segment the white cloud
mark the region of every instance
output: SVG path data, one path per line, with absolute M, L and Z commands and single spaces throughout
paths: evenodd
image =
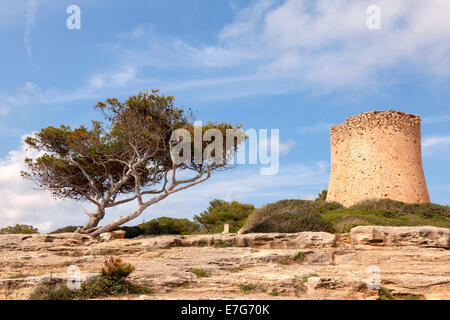
M 98 73 L 91 76 L 90 81 L 89 79 L 89 84 L 91 88 L 96 89 L 106 87 L 119 87 L 126 86 L 136 78 L 136 71 L 134 67 L 129 67 L 119 71 L 109 72 L 98 74 Z
M 0 117 L 9 115 L 10 111 L 10 107 L 9 106 L 4 104 L 0 104 Z
M 299 164 L 281 165 L 278 175 L 268 176 L 259 175 L 259 165 L 243 165 L 232 170 L 214 173 L 211 179 L 201 184 L 173 195 L 161 202 L 149 208 L 142 216 L 131 222 L 131 224 L 138 224 L 144 219 L 149 219 L 160 216 L 185 217 L 190 218 L 204 210 L 212 199 L 217 198 L 228 200 L 235 200 L 254 204 L 258 206 L 268 202 L 290 198 L 310 198 L 312 194 L 318 193 L 328 183 L 329 167 L 320 162 L 312 166 L 307 166 Z M 29 153 L 22 144 L 19 149 L 9 152 L 8 156 L 0 160 L 0 227 L 18 223 L 38 226 L 41 232 L 47 232 L 62 226 L 84 224 L 87 218 L 82 212 L 77 202 L 69 200 L 64 201 L 53 199 L 47 192 L 37 189 L 33 183 L 20 177 L 20 171 L 24 169 L 24 157 L 35 157 L 37 153 Z M 104 222 L 108 222 L 132 210 L 134 204 L 127 204 L 108 212 Z
M 29 61 L 31 58 L 31 30 L 34 26 L 35 22 L 35 18 L 37 9 L 37 5 L 36 0 L 27 0 L 26 5 L 26 23 L 24 37 L 24 43 L 27 54 Z
M 432 136 L 423 138 L 422 141 L 422 149 L 423 147 L 425 153 L 439 152 L 446 148 L 450 147 L 450 135 L 438 135 L 436 136 Z
M 313 125 L 301 127 L 297 129 L 297 132 L 301 134 L 308 134 L 322 132 L 329 132 L 330 128 L 332 125 L 333 124 L 323 122 L 319 122 L 319 123 Z
M 24 169 L 24 157 L 34 155 L 27 151 L 23 145 L 18 150 L 12 151 L 3 159 L 0 159 L 0 226 L 4 226 L 19 223 L 24 224 L 39 225 L 42 232 L 47 232 L 57 225 L 67 225 L 80 221 L 74 218 L 79 211 L 74 202 L 68 201 L 54 200 L 47 192 L 34 190 L 36 186 L 31 182 L 23 180 L 20 175 L 20 171 Z
M 140 25 L 130 31 L 119 34 L 111 52 L 116 58 L 117 67 L 112 66 L 106 71 L 95 72 L 75 89 L 56 88 L 32 92 L 10 94 L 10 98 L 26 103 L 48 103 L 105 97 L 109 95 L 128 95 L 135 92 L 137 88 L 160 88 L 169 93 L 186 92 L 194 99 L 227 99 L 252 95 L 277 94 L 306 90 L 318 94 L 334 92 L 349 92 L 363 95 L 380 89 L 383 85 L 392 83 L 391 75 L 398 71 L 405 74 L 418 72 L 431 83 L 441 83 L 450 76 L 450 18 L 450 1 L 442 0 L 382 0 L 378 1 L 382 14 L 382 30 L 368 30 L 366 26 L 368 0 L 343 1 L 325 1 L 290 0 L 282 2 L 267 0 L 260 0 L 245 8 L 237 9 L 235 17 L 217 36 L 217 42 L 197 45 L 187 43 L 181 39 L 162 37 L 150 28 Z M 152 69 L 172 69 L 188 71 L 191 76 L 181 79 L 149 78 L 142 72 L 135 71 Z M 34 20 L 31 8 L 29 21 L 31 26 Z M 6 97 L 5 102 L 15 107 Z
M 261 0 L 237 11 L 234 20 L 225 26 L 218 35 L 216 44 L 191 45 L 179 39 L 163 39 L 153 32 L 148 32 L 148 38 L 137 45 L 131 44 L 122 56 L 123 61 L 156 68 L 186 67 L 190 69 L 207 70 L 213 67 L 217 72 L 227 70 L 227 79 L 232 79 L 223 90 L 227 91 L 232 84 L 251 78 L 253 82 L 259 81 L 261 89 L 257 93 L 270 91 L 277 92 L 282 88 L 289 91 L 310 90 L 320 93 L 343 91 L 377 90 L 384 83 L 390 83 L 389 74 L 397 70 L 417 72 L 434 80 L 445 79 L 450 75 L 450 44 L 446 39 L 450 38 L 450 2 L 443 0 L 400 0 L 396 1 L 384 0 L 377 1 L 382 13 L 382 30 L 369 30 L 366 25 L 367 16 L 366 9 L 371 3 L 365 0 L 358 0 L 350 2 L 344 0 L 326 1 L 289 0 L 284 2 Z M 254 94 L 250 86 L 241 86 L 241 90 Z M 140 25 L 138 38 L 145 38 Z M 288 88 L 284 80 L 289 82 Z
M 431 124 L 449 122 L 450 120 L 450 115 L 446 114 L 442 114 L 442 115 L 435 116 L 431 116 L 423 118 L 422 121 L 423 124 Z

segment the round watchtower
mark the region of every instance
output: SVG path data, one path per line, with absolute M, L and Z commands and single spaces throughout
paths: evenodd
M 373 199 L 390 199 L 410 203 L 426 203 L 430 201 L 422 166 L 421 147 L 421 120 L 419 116 L 396 111 L 374 111 L 347 118 L 344 123 L 331 127 L 331 173 L 327 197 L 327 201 L 336 201 L 347 207 L 364 200 Z

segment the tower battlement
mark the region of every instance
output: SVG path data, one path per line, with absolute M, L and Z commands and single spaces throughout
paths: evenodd
M 374 111 L 357 115 L 346 119 L 344 123 L 331 127 L 331 173 L 327 201 L 336 201 L 348 206 L 367 199 L 382 199 L 386 198 L 411 203 L 422 203 L 430 201 L 423 171 L 421 153 L 421 120 L 419 116 L 391 110 L 386 111 Z

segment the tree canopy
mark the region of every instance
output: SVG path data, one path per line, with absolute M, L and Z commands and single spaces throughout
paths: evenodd
M 40 154 L 35 159 L 25 158 L 26 170 L 21 173 L 24 178 L 34 180 L 43 189 L 50 191 L 55 198 L 70 199 L 88 202 L 94 205 L 96 209 L 92 213 L 81 207 L 89 217 L 88 221 L 81 231 L 96 235 L 113 229 L 139 216 L 147 207 L 164 199 L 171 194 L 193 186 L 208 179 L 213 171 L 232 167 L 227 160 L 232 156 L 245 137 L 241 134 L 231 145 L 222 140 L 222 148 L 211 148 L 207 141 L 202 140 L 200 147 L 193 142 L 173 135 L 179 128 L 193 135 L 197 129 L 191 113 L 175 106 L 173 96 L 160 95 L 156 89 L 150 93 L 144 92 L 130 97 L 122 103 L 115 97 L 99 103 L 94 108 L 101 111 L 105 121 L 93 121 L 90 128 L 83 126 L 75 128 L 65 125 L 58 127 L 48 127 L 26 138 L 25 142 L 29 149 L 37 150 Z M 103 227 L 98 227 L 99 222 L 104 218 L 106 209 L 136 200 L 137 205 L 134 211 L 117 219 Z M 234 126 L 228 123 L 209 122 L 200 128 L 202 137 L 210 128 L 226 137 L 227 130 L 240 130 L 240 126 Z M 194 149 L 182 149 L 184 162 L 174 161 L 174 155 L 179 152 L 178 146 L 188 142 Z M 209 156 L 198 161 L 194 153 L 200 148 L 201 155 L 209 152 Z
M 253 205 L 249 204 L 243 204 L 236 201 L 228 202 L 216 199 L 211 201 L 209 206 L 206 211 L 203 212 L 199 215 L 194 215 L 194 220 L 201 224 L 206 231 L 210 233 L 222 232 L 224 223 L 230 224 L 230 232 L 237 232 L 242 226 L 245 220 L 255 209 Z

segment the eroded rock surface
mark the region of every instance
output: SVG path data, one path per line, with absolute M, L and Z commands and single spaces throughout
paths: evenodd
M 397 227 L 375 226 L 360 226 L 352 229 L 350 233 L 352 244 L 392 246 L 409 246 L 430 247 L 450 249 L 450 230 L 445 228 L 440 228 L 428 226 L 420 227 Z
M 73 266 L 79 268 L 84 280 L 95 276 L 104 260 L 111 256 L 121 257 L 124 261 L 133 264 L 136 268 L 129 280 L 155 288 L 153 294 L 142 296 L 126 296 L 121 299 L 364 299 L 379 299 L 378 290 L 367 287 L 374 269 L 379 270 L 381 285 L 386 288 L 395 296 L 419 297 L 426 299 L 450 299 L 450 252 L 448 248 L 448 229 L 425 227 L 398 228 L 356 227 L 347 235 L 336 235 L 319 232 L 308 232 L 292 234 L 228 234 L 181 236 L 159 236 L 136 239 L 121 239 L 102 242 L 85 235 L 75 234 L 45 235 L 0 235 L 0 299 L 26 299 L 39 283 L 51 281 L 62 283 L 72 275 Z M 192 269 L 202 269 L 210 276 L 198 277 Z

